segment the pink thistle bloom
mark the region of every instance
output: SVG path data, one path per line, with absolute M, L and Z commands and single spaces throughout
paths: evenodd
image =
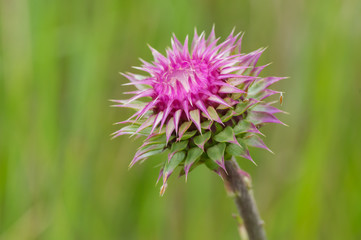
M 240 156 L 253 161 L 248 150 L 248 146 L 263 148 L 270 151 L 257 134 L 261 134 L 258 129 L 265 123 L 282 123 L 273 115 L 282 111 L 263 101 L 271 95 L 278 94 L 282 97 L 282 93 L 268 88 L 283 78 L 279 77 L 259 77 L 259 73 L 268 65 L 255 66 L 264 49 L 260 49 L 247 54 L 241 53 L 241 45 L 242 35 L 238 34 L 234 36 L 232 32 L 223 42 L 219 43 L 219 38 L 215 38 L 214 28 L 206 40 L 205 34 L 198 35 L 196 31 L 189 51 L 188 35 L 183 45 L 174 35 L 171 40 L 171 48 L 166 49 L 166 56 L 150 47 L 155 60 L 151 64 L 141 59 L 143 66 L 134 68 L 146 72 L 146 76 L 130 73 L 122 74 L 131 81 L 124 85 L 134 85 L 138 90 L 126 93 L 135 95 L 128 100 L 112 100 L 121 104 L 114 106 L 134 108 L 138 111 L 126 121 L 119 123 L 128 123 L 132 124 L 114 132 L 114 137 L 126 134 L 147 136 L 145 142 L 139 149 L 129 167 L 133 166 L 136 162 L 144 160 L 169 148 L 170 153 L 161 170 L 159 178 L 163 177 L 163 185 L 160 190 L 163 195 L 167 180 L 177 166 L 182 166 L 181 174 L 187 175 L 195 166 L 205 163 L 207 167 L 217 172 L 221 168 L 225 169 L 224 162 L 234 156 Z M 149 99 L 141 102 L 140 99 Z

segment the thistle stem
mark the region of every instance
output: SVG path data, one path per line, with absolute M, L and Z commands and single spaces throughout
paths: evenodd
M 267 240 L 266 235 L 263 226 L 263 221 L 260 217 L 253 195 L 250 182 L 247 177 L 243 175 L 240 168 L 233 157 L 230 161 L 225 161 L 225 165 L 227 173 L 222 170 L 222 176 L 224 180 L 226 188 L 229 188 L 235 195 L 235 202 L 237 206 L 239 212 L 243 220 L 249 240 Z

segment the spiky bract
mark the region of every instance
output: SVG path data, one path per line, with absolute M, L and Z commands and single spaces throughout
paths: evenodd
M 212 170 L 218 172 L 219 167 L 225 169 L 224 162 L 234 156 L 240 156 L 253 161 L 248 150 L 248 146 L 259 147 L 269 150 L 258 135 L 258 128 L 265 123 L 282 123 L 273 115 L 281 111 L 263 100 L 279 92 L 267 88 L 283 78 L 277 77 L 258 77 L 259 73 L 268 65 L 255 66 L 264 49 L 260 49 L 247 54 L 241 53 L 241 44 L 242 36 L 230 34 L 225 41 L 219 44 L 215 36 L 213 27 L 210 35 L 206 40 L 204 32 L 199 37 L 195 30 L 190 52 L 188 48 L 188 36 L 182 45 L 174 35 L 171 41 L 172 48 L 168 48 L 165 56 L 150 47 L 154 57 L 154 62 L 150 63 L 143 61 L 143 66 L 135 68 L 147 73 L 147 76 L 128 73 L 122 74 L 131 81 L 127 85 L 134 85 L 139 90 L 127 93 L 135 95 L 128 100 L 112 100 L 121 104 L 113 106 L 128 107 L 138 110 L 129 120 L 121 122 L 131 124 L 115 132 L 114 137 L 125 134 L 146 136 L 144 143 L 138 150 L 130 166 L 153 155 L 169 149 L 170 153 L 160 172 L 160 177 L 163 176 L 163 185 L 161 189 L 163 195 L 167 180 L 177 166 L 183 166 L 181 173 L 187 175 L 196 166 L 203 163 Z M 149 101 L 138 101 L 145 98 Z

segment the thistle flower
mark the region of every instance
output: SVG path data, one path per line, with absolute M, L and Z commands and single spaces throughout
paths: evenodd
M 142 136 L 146 136 L 144 143 L 138 150 L 129 166 L 133 166 L 137 162 L 146 160 L 150 156 L 169 150 L 168 159 L 161 168 L 158 180 L 163 176 L 163 184 L 161 188 L 161 195 L 165 191 L 168 178 L 178 166 L 182 168 L 180 175 L 187 176 L 195 167 L 204 163 L 209 168 L 218 173 L 221 167 L 225 172 L 225 161 L 234 156 L 240 156 L 253 162 L 248 149 L 248 146 L 262 148 L 270 151 L 259 136 L 263 134 L 258 129 L 266 123 L 282 123 L 273 114 L 283 112 L 264 101 L 267 97 L 280 93 L 280 101 L 283 93 L 269 89 L 268 87 L 284 78 L 278 77 L 259 77 L 259 73 L 268 65 L 255 66 L 264 49 L 260 49 L 247 54 L 241 53 L 242 34 L 234 35 L 233 30 L 223 43 L 218 43 L 213 28 L 211 33 L 207 39 L 204 32 L 199 36 L 195 30 L 190 52 L 188 48 L 188 35 L 183 44 L 174 35 L 171 39 L 171 48 L 166 49 L 166 57 L 150 46 L 155 62 L 149 63 L 141 59 L 143 66 L 134 68 L 146 72 L 146 76 L 131 73 L 121 74 L 131 81 L 124 85 L 134 85 L 138 90 L 125 93 L 135 95 L 128 100 L 112 100 L 120 107 L 129 107 L 138 111 L 127 120 L 118 124 L 130 124 L 113 133 L 114 137 L 126 134 Z

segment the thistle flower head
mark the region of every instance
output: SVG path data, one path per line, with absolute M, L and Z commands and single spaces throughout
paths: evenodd
M 204 33 L 198 35 L 196 31 L 189 51 L 188 35 L 183 45 L 174 35 L 171 40 L 171 48 L 167 48 L 165 56 L 150 47 L 155 60 L 151 63 L 141 60 L 144 65 L 135 68 L 147 74 L 143 75 L 128 73 L 122 74 L 131 81 L 124 85 L 134 85 L 138 90 L 126 93 L 135 95 L 128 100 L 112 100 L 119 104 L 114 106 L 135 108 L 137 112 L 127 120 L 121 123 L 130 124 L 113 133 L 114 137 L 125 134 L 146 136 L 144 143 L 138 150 L 130 164 L 130 167 L 139 161 L 145 160 L 150 156 L 170 149 L 168 158 L 161 169 L 159 178 L 163 177 L 163 184 L 161 188 L 162 195 L 166 187 L 167 180 L 177 166 L 182 166 L 181 174 L 187 177 L 189 172 L 199 165 L 204 163 L 209 168 L 217 172 L 222 167 L 225 171 L 224 162 L 234 156 L 240 156 L 253 161 L 248 150 L 248 146 L 263 148 L 269 150 L 259 136 L 259 127 L 270 122 L 283 124 L 273 115 L 281 111 L 264 101 L 269 95 L 282 94 L 267 87 L 284 78 L 276 77 L 258 77 L 259 73 L 267 66 L 255 66 L 264 49 L 260 49 L 247 54 L 241 53 L 241 44 L 242 36 L 238 34 L 234 36 L 233 32 L 222 42 L 218 44 L 213 28 L 211 34 L 206 38 Z

